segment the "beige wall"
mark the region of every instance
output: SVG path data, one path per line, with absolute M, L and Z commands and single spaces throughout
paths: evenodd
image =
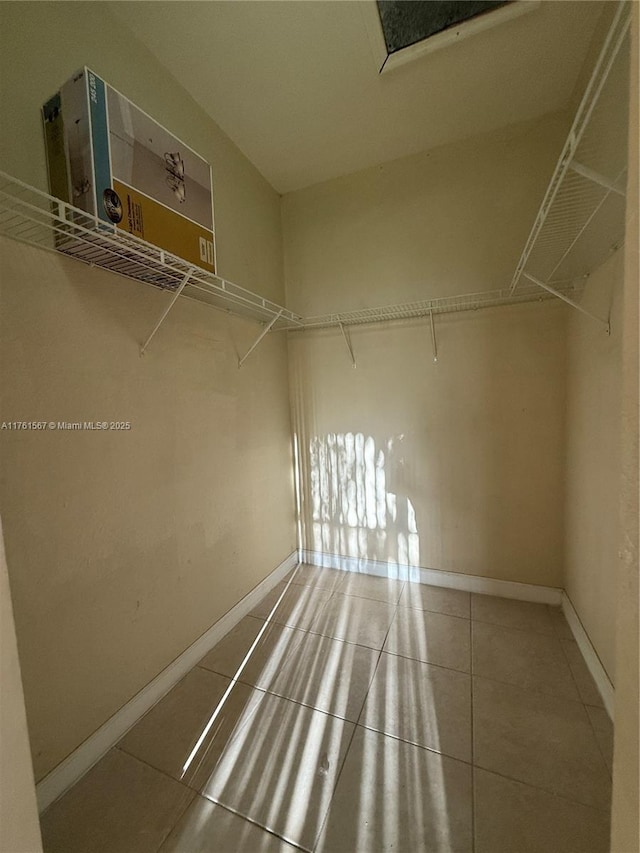
M 615 638 L 618 554 L 619 545 L 618 530 L 620 471 L 620 414 L 621 404 L 623 252 L 618 252 L 589 277 L 582 304 L 598 316 L 606 318 L 611 311 L 611 336 L 607 335 L 603 326 L 574 311 L 570 313 L 567 353 L 567 407 L 565 513 L 565 588 L 611 681 L 615 683 Z
M 0 432 L 3 464 L 0 495 L 35 770 L 40 779 L 274 568 L 295 546 L 286 343 L 282 336 L 270 336 L 239 372 L 236 358 L 247 349 L 260 328 L 188 301 L 180 301 L 142 360 L 137 353 L 167 301 L 159 291 L 39 250 L 2 242 L 2 420 L 131 421 L 130 432 Z M 280 199 L 232 144 L 135 40 L 117 27 L 102 3 L 1 3 L 0 8 L 0 55 L 3 92 L 0 146 L 3 169 L 43 187 L 45 175 L 39 105 L 78 67 L 86 62 L 210 160 L 214 170 L 219 268 L 230 279 L 281 302 L 283 298 Z
M 305 547 L 314 550 L 545 585 L 562 586 L 564 374 L 566 308 L 561 305 L 532 305 L 436 317 L 439 363 L 433 364 L 428 319 L 382 327 L 352 327 L 351 338 L 358 364 L 354 371 L 339 330 L 290 334 L 290 353 L 295 425 L 303 474 L 303 527 Z M 286 279 L 291 307 L 304 313 L 321 313 L 507 286 L 562 144 L 563 118 L 553 117 L 538 124 L 518 127 L 401 160 L 283 197 Z
M 553 116 L 536 123 L 524 124 L 402 159 L 284 196 L 285 269 L 289 307 L 305 316 L 499 288 L 508 286 L 568 130 L 566 116 Z
M 42 849 L 35 794 L 33 772 L 13 614 L 2 532 L 0 525 L 0 682 L 2 686 L 2 702 L 0 710 L 0 853 L 39 853 Z
M 624 278 L 624 315 L 622 377 L 622 427 L 620 513 L 620 559 L 618 581 L 616 664 L 617 675 L 616 684 L 612 827 L 612 853 L 624 853 L 640 849 L 640 791 L 639 704 L 640 700 L 639 619 L 639 450 L 638 445 L 639 423 L 639 312 L 638 291 L 640 276 L 640 259 L 638 202 L 640 198 L 640 127 L 639 116 L 640 94 L 640 6 L 637 2 L 633 4 L 629 138 L 629 169 Z
M 323 552 L 553 586 L 561 586 L 564 358 L 565 307 L 560 305 L 538 304 L 437 317 L 438 361 L 433 363 L 428 320 L 381 327 L 354 327 L 350 336 L 358 364 L 354 371 L 339 330 L 295 333 L 290 336 L 292 395 L 297 404 L 294 420 L 303 468 L 303 525 L 306 548 Z

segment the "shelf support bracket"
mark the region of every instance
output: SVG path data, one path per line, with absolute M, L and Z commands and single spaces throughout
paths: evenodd
M 352 363 L 352 367 L 356 368 L 357 366 L 351 342 L 346 330 L 345 329 L 343 323 L 339 319 L 339 325 L 347 347 L 349 351 Z
M 435 329 L 433 311 L 429 311 L 430 319 L 431 335 L 432 341 L 433 355 L 433 359 L 434 363 L 437 363 L 438 359 L 437 343 Z
M 189 270 L 183 279 L 170 302 L 164 311 L 159 320 L 140 350 L 140 355 L 143 356 L 151 341 L 164 321 L 193 274 L 193 270 Z
M 626 195 L 625 191 L 616 186 L 616 182 L 612 182 L 604 176 L 575 160 L 570 163 L 569 169 L 602 187 L 623 197 L 623 199 Z
M 254 350 L 268 333 L 282 315 L 284 309 L 281 309 L 271 320 L 265 328 L 264 328 L 250 348 L 243 357 L 239 359 L 238 366 L 240 368 Z
M 607 334 L 610 335 L 610 322 L 593 314 L 587 310 L 578 303 L 568 297 L 564 294 L 531 275 L 523 272 L 523 276 L 535 284 L 552 294 L 587 316 L 605 326 Z

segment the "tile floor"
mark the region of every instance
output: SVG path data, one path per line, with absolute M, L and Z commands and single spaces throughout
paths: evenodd
M 46 853 L 263 853 L 274 851 L 449 853 L 600 853 L 608 851 L 612 726 L 561 611 L 546 606 L 311 567 L 300 566 L 246 617 L 72 789 L 43 815 L 42 828 Z

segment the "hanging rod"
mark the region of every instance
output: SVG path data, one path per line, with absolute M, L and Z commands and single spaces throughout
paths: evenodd
M 551 294 L 532 284 L 521 286 L 515 294 L 511 294 L 508 289 L 486 291 L 397 304 L 332 314 L 311 316 L 304 319 L 303 325 L 297 328 L 301 331 L 308 329 L 335 328 L 357 325 L 403 320 L 466 311 L 475 311 L 479 309 L 543 301 L 553 298 Z M 555 284 L 559 291 L 570 297 L 580 297 L 584 286 L 584 280 L 573 280 Z M 296 331 L 295 327 L 288 331 Z

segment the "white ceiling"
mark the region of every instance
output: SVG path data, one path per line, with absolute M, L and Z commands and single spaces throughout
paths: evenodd
M 600 2 L 545 0 L 532 12 L 379 75 L 367 26 L 374 0 L 319 0 L 207 2 L 116 2 L 110 9 L 147 46 L 281 194 L 423 150 L 565 108 L 570 100 L 603 6 Z

